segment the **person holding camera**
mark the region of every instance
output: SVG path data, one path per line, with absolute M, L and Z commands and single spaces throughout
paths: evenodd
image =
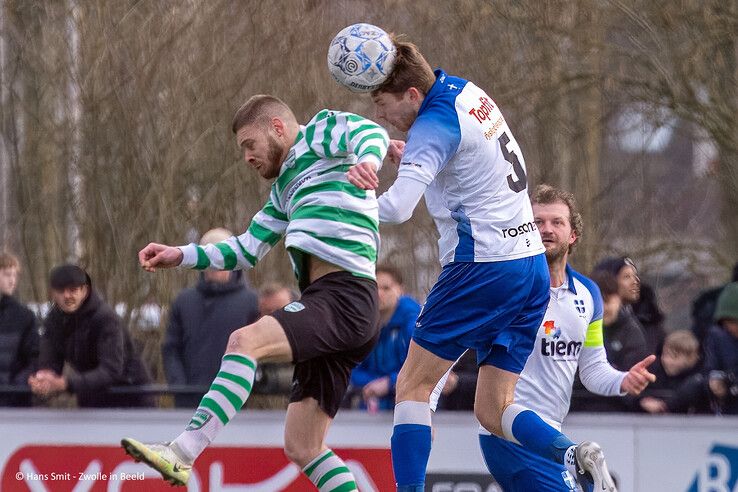
M 708 383 L 709 391 L 716 401 L 719 413 L 728 414 L 738 414 L 738 282 L 733 282 L 724 288 L 718 299 L 714 317 L 716 325 L 711 328 L 705 344 L 705 366 L 708 376 Z

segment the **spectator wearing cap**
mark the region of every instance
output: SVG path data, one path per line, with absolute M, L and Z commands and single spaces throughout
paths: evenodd
M 38 336 L 37 321 L 34 313 L 13 297 L 15 291 L 20 270 L 20 263 L 15 256 L 4 251 L 0 256 L 0 386 L 18 386 L 27 387 L 27 379 L 33 371 L 38 357 Z M 28 395 L 0 395 L 0 406 L 30 406 L 31 400 Z
M 722 285 L 705 290 L 699 293 L 692 304 L 692 330 L 700 343 L 703 353 L 705 346 L 705 340 L 710 329 L 714 324 L 714 315 L 718 298 L 727 284 Z M 730 282 L 738 282 L 738 261 L 733 267 Z
M 108 391 L 112 386 L 132 386 L 150 383 L 151 379 L 140 358 L 134 352 L 131 338 L 112 308 L 93 290 L 90 276 L 81 267 L 66 263 L 51 270 L 49 280 L 52 306 L 43 326 L 40 345 L 39 370 L 30 376 L 28 381 L 33 393 L 43 398 L 66 392 L 76 395 L 79 407 L 119 407 L 144 406 L 151 403 L 151 398 L 141 395 L 114 394 Z M 69 370 L 63 372 L 65 363 L 69 366 Z
M 224 271 L 206 270 L 201 273 L 197 285 L 179 292 L 173 303 L 162 347 L 162 355 L 167 382 L 171 385 L 209 385 L 216 376 L 230 335 L 234 330 L 253 323 L 259 316 L 257 294 L 242 280 L 242 271 Z M 218 243 L 232 236 L 231 232 L 222 228 L 216 228 L 205 233 L 201 239 L 200 244 Z M 188 395 L 176 395 L 175 400 L 176 406 L 195 407 L 203 395 Z
M 595 266 L 595 271 L 606 271 L 610 273 L 616 278 L 618 287 L 618 294 L 622 302 L 622 311 L 632 313 L 642 327 L 646 342 L 646 352 L 660 355 L 665 336 L 665 331 L 663 326 L 664 316 L 658 305 L 655 292 L 652 287 L 641 282 L 635 265 L 631 259 L 626 257 L 611 257 L 603 260 Z
M 705 346 L 705 369 L 709 378 L 709 390 L 717 402 L 720 412 L 728 414 L 738 414 L 738 282 L 733 282 L 724 287 L 718 299 L 715 311 L 714 318 L 716 325 L 711 328 L 708 334 Z

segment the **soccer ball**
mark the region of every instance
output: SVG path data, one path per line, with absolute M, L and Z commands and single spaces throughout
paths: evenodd
M 337 82 L 355 92 L 369 92 L 380 86 L 387 78 L 393 68 L 396 50 L 388 34 L 380 28 L 367 23 L 359 23 L 347 27 L 342 30 L 334 37 L 329 46 L 327 59 L 329 70 Z

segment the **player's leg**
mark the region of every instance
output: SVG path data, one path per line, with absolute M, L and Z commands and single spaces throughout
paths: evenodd
M 431 410 L 429 404 L 430 395 L 436 385 L 453 363 L 453 360 L 446 360 L 418 345 L 415 341 L 411 341 L 407 358 L 398 376 L 396 388 L 396 404 L 394 414 L 394 426 L 391 443 L 393 467 L 398 491 L 424 491 L 425 473 L 431 448 Z
M 431 416 L 429 398 L 431 392 L 452 364 L 467 348 L 474 347 L 475 342 L 484 336 L 478 332 L 495 313 L 493 298 L 497 296 L 505 299 L 509 285 L 504 283 L 505 274 L 495 274 L 496 265 L 482 263 L 452 263 L 445 266 L 428 296 L 422 312 L 418 319 L 407 358 L 399 375 L 396 388 L 396 401 L 393 436 L 391 441 L 393 464 L 398 490 L 421 491 L 424 486 L 426 468 L 431 446 Z
M 293 343 L 296 362 L 285 430 L 285 452 L 292 461 L 299 465 L 320 491 L 356 491 L 356 483 L 353 475 L 338 456 L 325 446 L 324 441 L 328 427 L 340 407 L 348 387 L 351 370 L 367 357 L 375 345 L 379 335 L 376 284 L 346 274 L 333 276 L 323 282 L 324 290 L 301 313 L 308 313 L 300 319 L 300 313 L 285 313 L 279 318 L 287 326 L 295 326 L 287 331 Z M 293 323 L 291 318 L 299 320 L 299 324 Z
M 573 460 L 576 445 L 560 432 L 545 422 L 534 412 L 514 402 L 514 391 L 518 376 L 517 372 L 487 364 L 480 367 L 475 402 L 475 414 L 481 426 L 490 433 L 520 445 L 541 456 L 547 457 L 557 463 L 564 463 L 567 455 Z M 507 355 L 501 353 L 505 349 L 493 349 L 494 363 Z M 485 456 L 488 461 L 494 458 Z
M 585 472 L 591 473 L 604 492 L 615 490 L 599 446 L 593 443 L 588 443 L 580 449 L 566 436 L 543 420 L 536 412 L 514 401 L 515 384 L 534 346 L 536 334 L 544 316 L 549 296 L 548 272 L 544 257 L 541 255 L 530 260 L 530 289 L 521 300 L 524 306 L 506 326 L 507 335 L 505 345 L 494 344 L 488 354 L 478 354 L 480 366 L 475 403 L 475 413 L 481 425 L 491 433 L 523 446 L 534 453 L 564 465 L 573 475 L 578 477 Z
M 292 350 L 284 330 L 278 321 L 272 316 L 265 316 L 252 324 L 234 331 L 231 335 L 218 373 L 209 390 L 203 397 L 191 420 L 184 431 L 168 445 L 145 445 L 133 439 L 127 438 L 122 440 L 122 444 L 126 451 L 135 458 L 146 462 L 162 473 L 165 479 L 179 483 L 186 483 L 192 464 L 241 408 L 251 393 L 257 363 L 262 360 L 275 361 L 292 361 Z
M 333 419 L 321 409 L 317 400 L 313 398 L 306 398 L 301 401 L 290 403 L 288 407 L 285 425 L 285 453 L 290 460 L 299 466 L 320 492 L 337 491 L 357 491 L 356 480 L 341 458 L 325 445 L 325 438 L 329 426 Z
M 537 455 L 523 447 L 488 433 L 484 428 L 480 428 L 480 444 L 486 464 L 491 474 L 506 492 L 570 492 L 576 490 L 576 482 L 568 470 L 562 465 Z

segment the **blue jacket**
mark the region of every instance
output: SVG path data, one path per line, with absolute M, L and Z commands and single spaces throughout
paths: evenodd
M 391 409 L 394 405 L 394 391 L 398 374 L 406 358 L 411 338 L 421 307 L 415 300 L 408 296 L 401 296 L 395 311 L 387 324 L 382 327 L 377 344 L 367 358 L 353 370 L 351 377 L 351 385 L 355 388 L 361 388 L 371 381 L 386 376 L 390 376 L 390 394 L 380 400 L 380 409 Z

